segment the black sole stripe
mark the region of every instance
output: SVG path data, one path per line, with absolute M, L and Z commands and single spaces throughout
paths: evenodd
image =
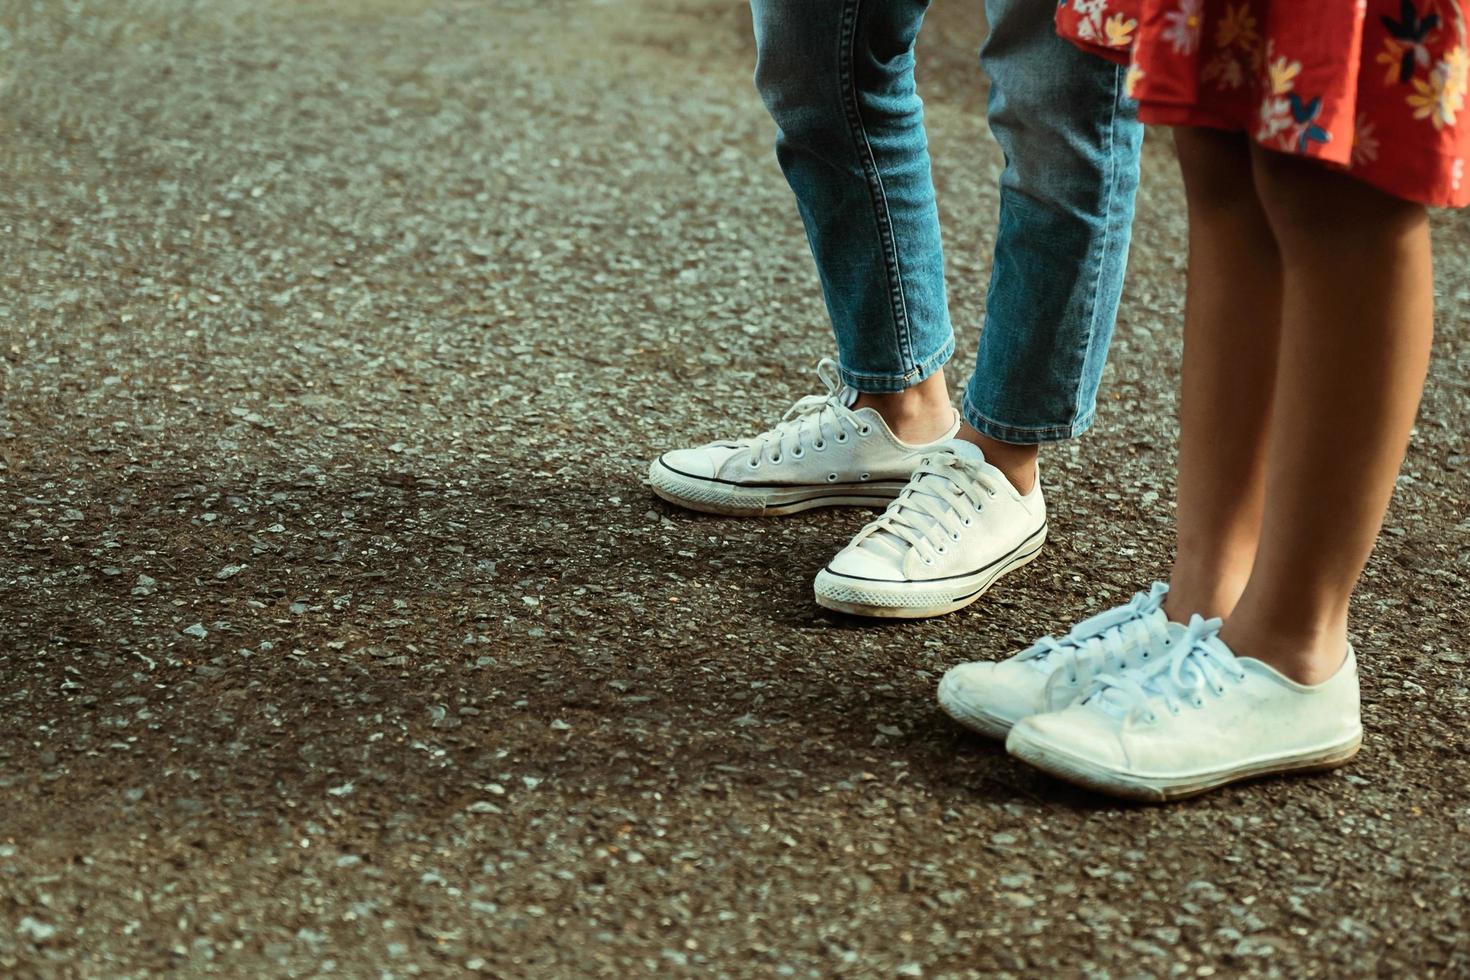
M 718 484 L 738 489 L 750 489 L 754 490 L 769 489 L 799 489 L 820 486 L 815 484 L 805 483 L 744 483 L 712 477 L 699 476 L 682 471 L 669 465 L 665 460 L 664 456 L 660 456 L 657 462 L 662 468 L 683 478 L 707 484 Z M 874 481 L 869 485 L 880 486 L 884 483 L 898 483 L 897 479 L 890 481 Z M 907 483 L 906 479 L 902 482 Z
M 1026 537 L 1020 544 L 1004 555 L 973 571 L 932 579 L 923 580 L 923 584 L 939 583 L 979 575 L 996 566 L 1008 562 L 1031 545 L 1036 537 L 1044 533 L 1048 527 L 1048 523 L 1044 521 L 1041 526 Z M 835 572 L 829 565 L 823 570 L 835 577 L 854 581 L 873 582 L 889 585 L 903 584 L 889 580 L 858 576 Z M 1039 542 L 1035 550 L 1040 550 Z

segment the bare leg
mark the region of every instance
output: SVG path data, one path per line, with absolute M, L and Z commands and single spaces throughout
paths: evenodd
M 871 407 L 878 411 L 895 436 L 908 443 L 927 443 L 939 438 L 953 425 L 955 413 L 949 398 L 943 371 L 938 370 L 917 384 L 898 392 L 888 393 L 861 393 L 854 407 Z
M 1276 243 L 1254 186 L 1250 149 L 1244 135 L 1181 127 L 1174 135 L 1186 189 L 1190 232 L 1178 471 L 1177 547 L 1165 612 L 1179 623 L 1193 615 L 1222 616 L 1230 614 L 1249 577 L 1260 536 L 1265 483 L 1266 435 L 1271 413 L 1281 322 L 1281 265 Z
M 1317 683 L 1331 676 L 1344 659 L 1349 599 L 1379 531 L 1404 454 L 1426 374 L 1432 331 L 1431 251 L 1425 210 L 1308 161 L 1253 149 L 1256 186 L 1280 247 L 1284 272 L 1283 337 L 1266 470 L 1266 500 L 1259 552 L 1248 585 L 1220 635 L 1237 653 L 1261 659 L 1301 683 Z
M 984 454 L 987 461 L 998 468 L 1021 494 L 1029 493 L 1036 480 L 1039 446 L 1035 444 L 1017 444 L 1002 442 L 981 433 L 967 422 L 962 423 L 957 437 L 978 445 Z
M 872 407 L 878 411 L 895 435 L 906 442 L 923 443 L 939 438 L 953 424 L 954 416 L 942 371 L 937 371 L 917 385 L 896 393 L 862 393 L 856 402 L 856 407 Z M 1003 443 L 981 434 L 967 423 L 962 423 L 958 437 L 979 445 L 990 463 L 998 468 L 1021 493 L 1028 493 L 1035 483 L 1038 446 Z

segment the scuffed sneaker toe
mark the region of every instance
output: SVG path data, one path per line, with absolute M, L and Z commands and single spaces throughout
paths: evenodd
M 997 677 L 998 664 L 990 662 L 972 662 L 959 665 L 949 670 L 940 681 L 937 696 L 939 704 L 946 714 L 969 729 L 993 738 L 1004 738 L 1018 718 L 1004 709 L 1005 704 L 1018 704 L 1018 698 L 997 697 L 1001 686 Z
M 835 575 L 865 580 L 885 582 L 904 582 L 905 578 L 902 569 L 889 558 L 876 553 L 870 549 L 850 547 L 838 553 L 828 564 L 827 571 Z
M 699 447 L 674 450 L 663 454 L 657 461 L 668 469 L 685 476 L 703 479 L 712 479 L 718 476 L 721 468 L 739 448 L 717 443 Z

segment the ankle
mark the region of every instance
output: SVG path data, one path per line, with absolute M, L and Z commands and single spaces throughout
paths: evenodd
M 977 445 L 983 452 L 987 462 L 999 469 L 1016 490 L 1023 495 L 1030 493 L 1036 482 L 1039 446 L 1001 442 L 981 433 L 966 422 L 962 423 L 957 437 Z
M 923 444 L 942 438 L 954 424 L 954 412 L 940 371 L 911 388 L 891 393 L 860 393 L 853 405 L 854 409 L 871 408 L 878 412 L 894 436 L 906 443 Z
M 1243 592 L 1250 565 L 1245 563 L 1246 573 L 1239 576 L 1222 574 L 1217 569 L 1228 566 L 1231 562 L 1211 562 L 1208 570 L 1198 571 L 1176 564 L 1170 572 L 1168 593 L 1162 609 L 1170 621 L 1186 625 L 1193 615 L 1198 615 L 1206 619 L 1215 618 L 1226 619 L 1232 615 Z
M 1221 629 L 1220 638 L 1237 656 L 1260 660 L 1295 682 L 1309 686 L 1322 683 L 1334 675 L 1344 662 L 1347 648 L 1346 624 L 1334 627 L 1298 626 L 1290 630 L 1266 629 L 1252 622 L 1238 622 L 1233 618 Z

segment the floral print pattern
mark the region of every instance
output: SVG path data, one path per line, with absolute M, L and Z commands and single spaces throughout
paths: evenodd
M 1268 149 L 1318 158 L 1398 196 L 1436 206 L 1470 205 L 1470 181 L 1464 180 L 1465 158 L 1470 156 L 1470 0 L 1367 0 L 1322 4 L 1291 0 L 1058 0 L 1057 21 L 1061 35 L 1088 50 L 1129 65 L 1125 83 L 1146 122 L 1167 125 L 1199 125 L 1242 131 Z

